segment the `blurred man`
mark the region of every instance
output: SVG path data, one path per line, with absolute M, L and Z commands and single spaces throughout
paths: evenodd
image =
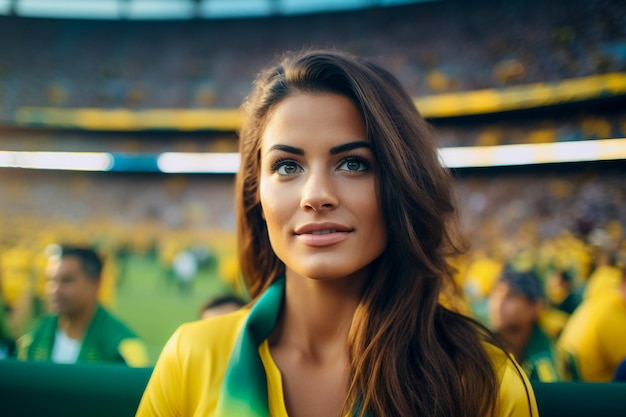
M 560 359 L 551 340 L 542 330 L 538 324 L 539 317 L 543 306 L 543 290 L 540 280 L 533 272 L 521 272 L 508 267 L 503 270 L 495 284 L 488 303 L 489 318 L 495 332 L 500 337 L 522 366 L 531 380 L 546 382 L 560 381 L 566 379 L 559 363 Z
M 604 291 L 602 295 L 586 298 L 569 319 L 559 339 L 559 346 L 573 355 L 579 368 L 579 372 L 582 380 L 592 382 L 607 382 L 612 380 L 620 363 L 626 358 L 626 265 L 620 265 L 620 280 L 618 285 L 610 291 Z
M 46 289 L 53 314 L 43 318 L 34 331 L 18 339 L 18 358 L 24 360 L 52 361 L 58 363 L 97 362 L 109 362 L 125 364 L 132 366 L 148 366 L 148 361 L 145 346 L 130 329 L 99 304 L 98 295 L 101 279 L 102 263 L 95 251 L 85 248 L 67 247 L 62 249 L 60 255 L 51 258 L 50 271 Z

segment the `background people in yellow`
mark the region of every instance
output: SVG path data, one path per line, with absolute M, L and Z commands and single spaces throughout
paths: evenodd
M 17 355 L 19 359 L 26 360 L 52 361 L 58 363 L 95 362 L 109 362 L 125 364 L 139 367 L 148 365 L 148 358 L 145 346 L 129 328 L 105 309 L 98 301 L 103 264 L 97 253 L 92 249 L 81 247 L 62 247 L 59 253 L 51 257 L 48 271 L 49 275 L 46 288 L 51 314 L 42 318 L 34 330 L 18 339 Z
M 599 295 L 587 297 L 571 316 L 563 330 L 558 342 L 559 346 L 572 354 L 578 366 L 581 379 L 590 382 L 607 382 L 612 380 L 620 363 L 626 358 L 626 264 L 619 265 L 621 275 L 618 284 L 612 288 L 606 289 Z

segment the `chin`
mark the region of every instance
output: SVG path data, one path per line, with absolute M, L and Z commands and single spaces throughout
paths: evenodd
M 330 265 L 325 267 L 320 267 L 319 265 L 313 268 L 299 270 L 293 270 L 299 275 L 317 281 L 335 281 L 345 279 L 355 278 L 366 273 L 366 268 L 355 269 L 341 269 L 334 265 Z

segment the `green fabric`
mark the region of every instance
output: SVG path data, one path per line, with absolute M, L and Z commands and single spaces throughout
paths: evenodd
M 269 411 L 267 381 L 263 364 L 258 351 L 260 344 L 269 336 L 277 321 L 282 302 L 285 285 L 285 278 L 281 277 L 270 286 L 253 306 L 236 342 L 230 357 L 219 396 L 216 413 L 216 417 L 228 417 L 232 416 L 247 417 L 269 417 Z
M 560 381 L 564 379 L 562 375 L 562 367 L 559 363 L 559 359 L 552 342 L 539 326 L 535 325 L 524 354 L 524 359 L 521 364 L 531 381 L 552 382 Z
M 277 321 L 282 304 L 285 290 L 285 277 L 280 277 L 269 287 L 252 308 L 233 348 L 225 374 L 219 397 L 215 417 L 270 417 L 269 409 L 267 379 L 263 363 L 259 353 L 259 346 L 271 333 Z M 356 409 L 352 415 L 358 414 Z
M 136 335 L 122 323 L 101 306 L 98 306 L 84 336 L 77 362 L 110 362 L 127 363 L 119 351 L 119 344 L 126 339 L 135 339 Z M 45 317 L 31 334 L 26 336 L 21 343 L 25 346 L 18 346 L 18 357 L 25 360 L 44 361 L 50 361 L 58 323 L 58 315 Z

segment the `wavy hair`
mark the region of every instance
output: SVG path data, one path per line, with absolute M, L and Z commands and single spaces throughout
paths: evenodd
M 419 113 L 410 97 L 392 74 L 373 62 L 334 50 L 310 50 L 285 55 L 274 65 L 261 72 L 255 81 L 254 89 L 243 105 L 244 121 L 240 133 L 241 164 L 236 183 L 238 250 L 244 280 L 252 297 L 258 297 L 286 268 L 273 252 L 261 212 L 259 198 L 260 150 L 263 131 L 277 104 L 287 97 L 299 94 L 338 94 L 351 100 L 363 116 L 369 142 L 376 160 L 377 191 L 389 240 L 364 288 L 349 331 L 350 378 L 348 395 L 343 412 L 358 408 L 361 416 L 367 413 L 373 416 L 407 416 L 411 415 L 481 417 L 494 410 L 498 393 L 498 380 L 494 366 L 483 344 L 490 334 L 478 322 L 440 306 L 439 299 L 443 287 L 453 282 L 453 269 L 448 261 L 450 257 L 462 253 L 466 245 L 460 234 L 451 175 L 441 164 L 431 128 Z

